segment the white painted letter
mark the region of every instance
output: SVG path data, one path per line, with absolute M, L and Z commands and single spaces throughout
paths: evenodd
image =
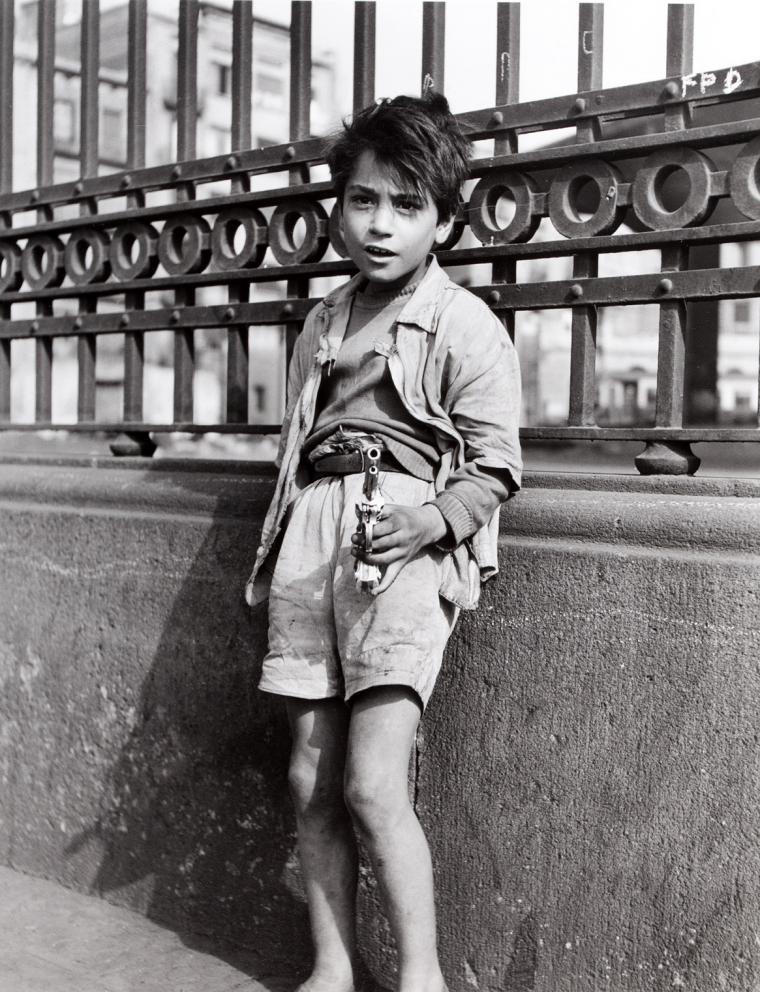
M 703 95 L 706 91 L 706 90 L 714 85 L 716 81 L 716 77 L 714 73 L 710 72 L 704 72 L 700 74 L 700 91 Z
M 742 78 L 738 71 L 732 67 L 728 71 L 724 81 L 723 92 L 727 94 L 731 93 L 742 85 Z
M 695 74 L 691 74 L 682 77 L 682 98 L 686 96 L 687 89 L 690 87 L 696 86 L 697 82 Z

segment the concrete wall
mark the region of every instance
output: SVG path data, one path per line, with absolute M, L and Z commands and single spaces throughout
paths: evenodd
M 750 992 L 760 979 L 760 764 L 758 760 L 760 657 L 758 626 L 760 483 L 536 475 L 503 513 L 502 575 L 486 588 L 480 611 L 462 617 L 420 734 L 414 787 L 418 811 L 431 839 L 437 874 L 443 961 L 452 992 L 563 992 L 671 990 Z M 278 968 L 303 965 L 308 936 L 285 783 L 287 731 L 279 705 L 253 688 L 265 642 L 265 615 L 245 609 L 240 596 L 273 478 L 251 466 L 101 461 L 46 464 L 18 460 L 0 463 L 0 862 L 117 901 L 191 933 L 214 933 L 260 952 L 259 978 Z M 363 934 L 376 965 L 387 955 L 387 930 L 374 912 L 371 893 L 364 900 Z

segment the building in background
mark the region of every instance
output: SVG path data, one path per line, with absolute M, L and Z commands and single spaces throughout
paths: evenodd
M 197 157 L 212 157 L 231 151 L 231 102 L 232 20 L 230 8 L 212 3 L 201 3 L 198 24 L 198 92 Z M 175 162 L 177 142 L 177 5 L 151 1 L 148 6 L 145 166 Z M 286 142 L 289 136 L 290 36 L 288 27 L 254 16 L 253 35 L 252 145 L 259 147 Z M 101 174 L 126 169 L 127 77 L 127 3 L 102 7 L 100 19 L 99 170 Z M 58 2 L 57 9 L 54 133 L 54 182 L 74 181 L 80 174 L 80 0 Z M 14 188 L 23 190 L 36 184 L 37 0 L 17 0 L 14 90 Z M 261 326 L 251 330 L 249 404 L 251 422 L 276 423 L 281 419 L 284 403 L 284 345 L 282 328 Z M 196 331 L 195 421 L 210 424 L 224 419 L 223 401 L 226 370 L 226 343 L 218 333 Z M 145 419 L 157 423 L 172 422 L 173 335 L 169 331 L 145 334 Z M 119 335 L 99 338 L 97 369 L 97 417 L 101 422 L 121 419 L 124 365 Z M 333 57 L 328 53 L 313 57 L 311 125 L 313 135 L 327 132 L 338 118 Z M 76 420 L 76 340 L 60 338 L 54 344 L 54 420 Z M 14 343 L 13 418 L 32 421 L 34 403 L 32 342 Z M 217 303 L 226 300 L 225 287 L 211 287 L 198 294 L 198 303 Z M 254 292 L 259 300 L 282 291 L 276 285 L 258 284 Z

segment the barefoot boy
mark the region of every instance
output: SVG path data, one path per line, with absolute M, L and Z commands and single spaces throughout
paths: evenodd
M 449 280 L 430 252 L 450 235 L 470 147 L 441 95 L 384 100 L 356 114 L 327 153 L 341 213 L 341 232 L 358 274 L 309 313 L 292 358 L 279 459 L 280 471 L 248 590 L 249 602 L 260 602 L 270 589 L 269 649 L 259 686 L 285 698 L 293 739 L 290 778 L 315 951 L 314 969 L 300 992 L 351 992 L 359 983 L 355 922 L 357 873 L 356 832 L 367 846 L 398 949 L 398 992 L 441 992 L 446 988 L 437 957 L 433 880 L 428 845 L 407 796 L 408 763 L 419 719 L 431 694 L 458 610 L 476 606 L 481 580 L 495 573 L 498 507 L 519 485 L 519 375 L 514 350 L 501 324 L 481 301 Z M 386 504 L 369 554 L 359 544 L 355 507 L 361 495 L 365 453 L 370 444 L 381 448 L 379 481 Z M 356 589 L 354 556 L 381 567 L 382 581 L 371 593 Z

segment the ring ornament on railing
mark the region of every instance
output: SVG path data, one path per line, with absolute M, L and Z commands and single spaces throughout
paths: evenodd
M 64 260 L 66 273 L 75 285 L 86 285 L 93 282 L 103 282 L 110 276 L 109 239 L 102 231 L 92 228 L 83 228 L 72 233 L 65 247 Z
M 21 265 L 24 280 L 31 290 L 40 290 L 61 285 L 66 273 L 64 259 L 64 247 L 59 238 L 46 234 L 40 234 L 29 238 L 22 252 Z
M 215 222 L 211 234 L 212 260 L 216 268 L 225 271 L 235 269 L 256 268 L 262 263 L 268 244 L 268 227 L 265 216 L 257 209 L 237 206 L 219 213 Z M 244 236 L 241 248 L 235 248 L 235 237 L 242 228 Z
M 132 221 L 118 225 L 111 238 L 109 255 L 112 272 L 118 281 L 128 281 L 141 278 L 148 278 L 154 274 L 158 265 L 157 245 L 159 234 L 153 226 L 141 221 Z
M 467 209 L 469 223 L 474 235 L 484 244 L 501 244 L 529 241 L 537 229 L 541 218 L 536 209 L 535 197 L 536 185 L 531 177 L 512 169 L 498 169 L 480 180 L 471 194 Z M 502 227 L 496 215 L 498 203 L 505 195 L 514 202 L 514 213 L 508 224 Z
M 760 168 L 760 135 L 746 144 L 739 152 L 730 171 L 729 186 L 730 195 L 737 209 L 748 218 L 755 220 L 760 219 L 760 187 L 758 183 L 758 175 Z
M 269 237 L 270 247 L 277 262 L 282 265 L 299 264 L 318 261 L 323 257 L 329 243 L 328 216 L 321 203 L 304 197 L 295 197 L 278 205 L 272 215 L 269 224 Z M 303 237 L 298 244 L 294 237 L 296 226 L 299 222 L 303 221 Z
M 612 233 L 619 227 L 627 208 L 619 203 L 619 188 L 622 178 L 618 170 L 603 160 L 586 159 L 568 165 L 561 170 L 552 182 L 548 197 L 549 218 L 557 231 L 567 238 L 579 238 Z M 578 204 L 579 193 L 590 182 L 596 186 L 599 198 L 598 205 L 591 216 L 585 217 L 581 215 Z
M 21 250 L 15 242 L 0 242 L 0 294 L 9 291 L 14 292 L 18 290 L 22 284 L 24 277 L 21 266 Z
M 158 257 L 161 264 L 169 275 L 182 275 L 201 272 L 206 268 L 211 257 L 211 228 L 204 218 L 189 213 L 175 215 L 167 220 L 158 238 Z
M 713 188 L 713 164 L 707 156 L 693 149 L 685 148 L 661 149 L 648 157 L 637 171 L 632 186 L 631 196 L 634 212 L 643 225 L 654 230 L 662 230 L 682 228 L 703 222 L 713 210 L 718 198 Z M 685 201 L 676 210 L 668 211 L 662 201 L 662 187 L 669 176 L 680 169 L 685 173 L 689 182 L 689 192 Z

